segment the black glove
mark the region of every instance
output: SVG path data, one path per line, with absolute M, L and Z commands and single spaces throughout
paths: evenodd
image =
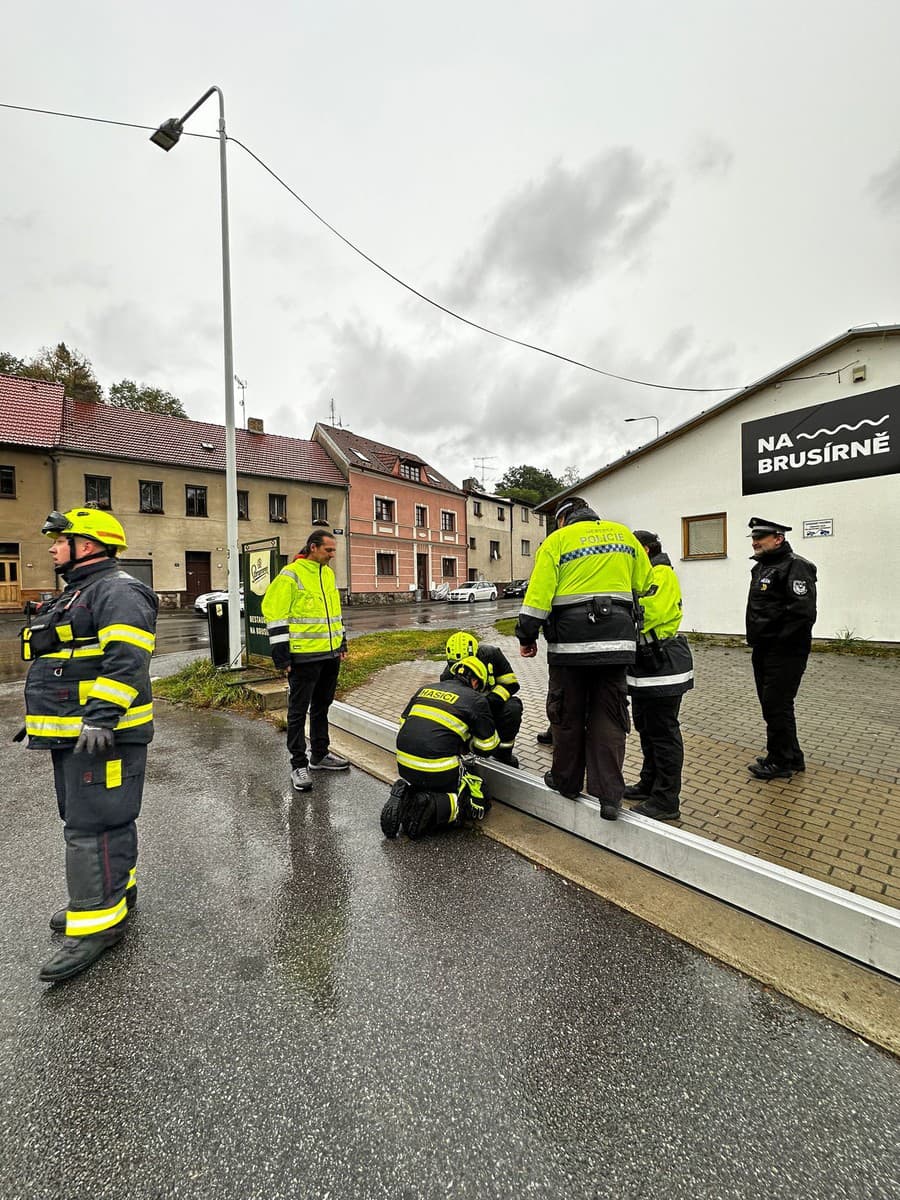
M 80 735 L 75 745 L 74 752 L 97 756 L 108 753 L 112 750 L 115 742 L 113 729 L 91 726 L 83 724 Z

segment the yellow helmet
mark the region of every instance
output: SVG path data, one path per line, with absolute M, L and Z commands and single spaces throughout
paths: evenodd
M 41 531 L 46 536 L 54 539 L 60 535 L 85 537 L 110 548 L 128 549 L 124 530 L 120 522 L 109 513 L 99 509 L 85 507 L 73 509 L 63 513 L 54 510 L 47 517 Z
M 458 661 L 464 658 L 475 656 L 478 650 L 478 640 L 470 633 L 463 631 L 459 631 L 450 635 L 446 643 L 446 657 L 448 662 Z
M 450 671 L 452 675 L 475 682 L 479 691 L 483 691 L 486 687 L 488 682 L 488 670 L 485 664 L 477 657 L 469 656 L 451 664 Z

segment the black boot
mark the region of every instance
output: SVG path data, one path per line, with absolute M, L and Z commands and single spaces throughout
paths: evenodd
M 552 745 L 553 743 L 552 727 L 548 727 L 546 731 L 536 735 L 536 740 L 539 744 L 546 745 Z
M 620 813 L 621 806 L 620 802 L 616 802 L 609 800 L 600 800 L 600 814 L 602 819 L 612 821 L 617 820 Z
M 661 807 L 658 803 L 652 800 L 645 799 L 640 803 L 634 806 L 631 811 L 640 815 L 662 821 L 677 820 L 681 818 L 680 809 L 676 806 L 674 809 Z
M 759 780 L 768 781 L 779 779 L 784 779 L 788 780 L 792 778 L 793 771 L 789 768 L 780 766 L 770 761 L 762 763 L 755 762 L 748 765 L 748 771 Z
M 122 939 L 124 932 L 121 921 L 117 926 L 103 932 L 86 936 L 74 937 L 66 937 L 58 950 L 44 963 L 39 972 L 39 979 L 43 982 L 54 983 L 69 979 L 89 968 L 104 953 Z
M 789 769 L 794 773 L 801 773 L 805 772 L 805 760 L 801 759 L 798 761 L 792 761 L 789 765 Z M 769 760 L 767 755 L 761 755 L 756 758 L 756 763 L 762 766 L 769 766 Z
M 566 798 L 571 799 L 578 799 L 580 792 L 573 793 L 561 790 L 550 771 L 544 773 L 543 780 L 546 786 L 551 789 L 558 792 Z
M 495 761 L 508 765 L 514 768 L 518 768 L 520 762 L 513 752 L 511 748 L 504 747 L 493 752 L 492 757 Z
M 389 839 L 396 838 L 407 812 L 410 786 L 406 780 L 398 779 L 392 786 L 388 800 L 383 807 L 380 816 L 380 824 L 384 836 Z
M 67 909 L 60 909 L 53 913 L 49 922 L 50 927 L 53 932 L 65 932 L 67 920 Z M 126 890 L 125 897 L 128 912 L 129 916 L 136 906 L 137 896 L 137 885 Z
M 623 794 L 623 798 L 629 800 L 645 801 L 649 799 L 650 792 L 645 789 L 640 782 L 626 787 Z

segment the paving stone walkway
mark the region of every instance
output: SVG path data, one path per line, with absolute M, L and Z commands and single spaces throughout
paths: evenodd
M 798 730 L 808 770 L 788 781 L 757 782 L 745 767 L 765 748 L 765 732 L 755 695 L 749 650 L 739 647 L 695 647 L 696 686 L 681 705 L 685 755 L 680 828 L 900 909 L 900 666 L 895 659 L 858 658 L 824 653 L 812 654 L 797 700 Z M 475 635 L 503 648 L 520 680 L 525 713 L 516 749 L 522 769 L 541 775 L 550 767 L 551 749 L 535 743 L 536 734 L 547 727 L 545 708 L 547 669 L 543 643 L 536 659 L 520 659 L 516 640 L 475 625 Z M 389 667 L 344 698 L 350 703 L 395 722 L 414 689 L 438 675 L 441 664 L 418 662 Z M 626 782 L 636 781 L 641 761 L 639 740 L 633 732 L 628 740 L 625 768 Z

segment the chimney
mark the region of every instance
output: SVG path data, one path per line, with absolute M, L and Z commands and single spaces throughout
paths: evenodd
M 247 419 L 247 432 L 255 434 L 264 434 L 264 424 L 263 419 L 259 418 L 251 417 Z

